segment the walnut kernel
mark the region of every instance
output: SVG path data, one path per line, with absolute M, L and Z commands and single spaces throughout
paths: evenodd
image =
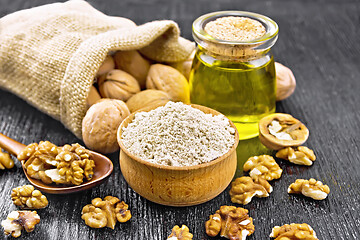
M 4 170 L 6 167 L 6 169 L 10 169 L 14 167 L 14 161 L 13 161 L 8 153 L 3 152 L 1 148 L 0 149 L 0 169 Z
M 229 191 L 232 203 L 236 203 L 244 205 L 248 204 L 252 199 L 254 196 L 261 197 L 268 197 L 269 195 L 272 191 L 273 190 L 270 184 L 264 179 L 260 177 L 255 181 L 250 177 L 242 176 L 244 177 L 237 178 L 232 182 L 230 192 Z
M 255 176 L 261 177 L 269 181 L 280 178 L 282 173 L 282 170 L 276 162 L 273 157 L 272 157 L 268 155 L 260 155 L 262 156 L 257 156 L 251 157 L 246 161 L 243 167 L 244 172 L 245 171 L 250 171 L 249 175 L 253 178 L 257 177 Z
M 271 233 L 269 237 L 274 238 L 277 240 L 318 240 L 318 239 L 315 232 L 311 227 L 311 226 L 305 223 L 301 224 L 297 224 L 294 223 L 290 224 L 286 224 L 280 227 L 281 226 L 276 226 L 273 228 Z
M 122 121 L 130 114 L 130 112 L 127 106 L 123 101 L 114 99 L 102 99 L 95 104 L 90 107 L 87 112 L 82 122 L 82 134 L 83 140 L 86 146 L 91 149 L 103 153 L 111 153 L 116 151 L 120 148 L 117 142 L 117 130 Z
M 290 184 L 289 188 L 288 189 L 288 193 L 301 194 L 308 197 L 312 198 L 316 200 L 321 200 L 325 199 L 330 192 L 330 188 L 326 185 L 324 185 L 321 181 L 317 181 L 313 178 L 312 178 L 308 180 L 301 179 L 297 179 L 294 183 Z
M 231 240 L 243 239 L 243 240 L 254 232 L 255 228 L 253 224 L 253 219 L 248 216 L 248 210 L 241 208 L 237 208 L 234 206 L 221 206 L 219 210 L 218 209 L 214 215 L 210 215 L 210 219 L 206 222 L 205 226 L 207 235 L 214 237 L 220 233 L 220 237 L 225 237 Z
M 7 219 L 2 221 L 1 224 L 4 229 L 4 233 L 7 235 L 12 234 L 10 235 L 16 238 L 20 236 L 21 234 L 21 230 L 25 229 L 28 232 L 32 232 L 34 229 L 36 224 L 40 223 L 40 218 L 36 211 L 12 211 L 12 212 L 8 214 Z
M 297 147 L 288 147 L 280 150 L 276 153 L 276 157 L 290 161 L 290 162 L 295 164 L 302 165 L 311 166 L 316 159 L 316 157 L 313 151 L 313 150 L 310 149 L 304 146 L 301 146 Z
M 193 233 L 192 235 L 189 231 L 189 229 L 186 225 L 182 225 L 181 229 L 177 224 L 176 226 L 174 226 L 171 233 L 168 237 L 167 240 L 189 240 L 193 239 Z
M 12 193 L 11 196 L 13 203 L 21 208 L 34 209 L 39 209 L 44 208 L 48 205 L 48 201 L 46 197 L 39 190 L 35 190 L 33 186 L 31 185 L 25 185 L 12 189 Z
M 131 213 L 128 209 L 128 205 L 121 201 L 117 198 L 112 196 L 106 196 L 103 201 L 101 198 L 96 198 L 92 200 L 91 204 L 85 206 L 82 211 L 82 219 L 85 220 L 85 224 L 93 228 L 97 228 L 108 227 L 114 229 L 117 220 L 120 222 L 124 222 L 128 221 L 131 217 Z

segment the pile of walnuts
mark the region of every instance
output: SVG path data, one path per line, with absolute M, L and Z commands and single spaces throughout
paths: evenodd
M 105 153 L 111 153 L 117 151 L 119 147 L 116 140 L 117 129 L 123 120 L 131 113 L 149 107 L 155 107 L 164 105 L 169 101 L 180 101 L 186 103 L 190 103 L 189 89 L 188 79 L 190 71 L 193 55 L 188 60 L 181 62 L 168 65 L 152 62 L 144 57 L 136 50 L 130 51 L 118 51 L 112 54 L 109 54 L 99 69 L 94 81 L 94 85 L 90 88 L 87 100 L 87 104 L 89 108 L 82 122 L 82 135 L 85 145 L 89 148 L 98 152 Z

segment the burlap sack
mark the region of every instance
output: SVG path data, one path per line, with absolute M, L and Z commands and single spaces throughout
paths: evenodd
M 63 3 L 55 3 L 13 13 L 0 19 L 0 86 L 14 93 L 47 114 L 59 120 L 79 138 L 81 138 L 81 123 L 87 109 L 86 104 L 86 99 L 96 73 L 108 53 L 117 50 L 137 50 L 150 59 L 162 62 L 173 62 L 185 60 L 193 50 L 193 44 L 189 41 L 179 37 L 179 28 L 175 22 L 166 20 L 151 22 L 137 27 L 132 21 L 124 18 L 107 16 L 95 9 L 86 2 L 81 0 L 74 0 Z

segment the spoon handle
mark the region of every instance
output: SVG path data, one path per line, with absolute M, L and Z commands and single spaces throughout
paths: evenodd
M 6 136 L 1 133 L 0 134 L 0 147 L 4 149 L 9 153 L 17 156 L 17 155 L 27 146 L 14 140 Z

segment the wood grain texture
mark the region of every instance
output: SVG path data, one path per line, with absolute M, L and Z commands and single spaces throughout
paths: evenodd
M 278 162 L 284 171 L 281 179 L 273 182 L 274 191 L 269 198 L 255 199 L 249 204 L 245 206 L 254 220 L 256 231 L 248 240 L 267 240 L 273 226 L 296 222 L 300 223 L 305 222 L 312 226 L 320 239 L 352 240 L 360 239 L 360 153 L 359 149 L 360 143 L 360 93 L 360 64 L 359 19 L 360 5 L 359 0 L 318 0 L 310 1 L 284 0 L 260 1 L 230 0 L 185 0 L 181 1 L 151 0 L 109 0 L 99 1 L 91 0 L 90 3 L 107 14 L 128 17 L 138 24 L 157 19 L 172 19 L 179 23 L 184 37 L 191 39 L 191 23 L 197 17 L 208 12 L 231 9 L 252 11 L 264 14 L 272 18 L 279 24 L 280 30 L 279 40 L 273 49 L 275 59 L 292 69 L 297 79 L 297 89 L 291 97 L 277 104 L 277 111 L 291 114 L 302 121 L 310 129 L 310 136 L 305 145 L 315 150 L 317 159 L 312 167 L 299 167 L 280 160 Z M 67 196 L 47 195 L 50 204 L 48 208 L 38 211 L 41 217 L 41 222 L 31 234 L 24 233 L 21 239 L 166 239 L 174 225 L 186 224 L 194 235 L 194 239 L 218 239 L 206 237 L 204 223 L 221 205 L 232 204 L 227 190 L 209 202 L 197 206 L 182 208 L 166 207 L 148 201 L 138 195 L 127 185 L 119 169 L 118 152 L 108 156 L 113 160 L 115 170 L 107 182 L 91 190 Z M 0 90 L 0 132 L 26 144 L 43 140 L 49 140 L 59 145 L 80 141 L 58 122 L 45 115 L 11 93 Z M 128 203 L 133 216 L 130 222 L 123 224 L 117 224 L 115 230 L 107 229 L 90 229 L 81 219 L 81 209 L 95 197 L 103 197 L 107 195 L 116 196 Z M 328 184 L 332 192 L 325 201 L 314 201 L 300 196 L 288 195 L 286 191 L 289 184 L 297 178 L 310 178 L 311 176 Z M 9 211 L 16 209 L 10 199 L 11 189 L 27 183 L 18 162 L 17 167 L 7 171 L 0 171 L 0 218 L 5 219 Z M 241 141 L 238 149 L 239 163 L 238 176 L 242 174 L 241 165 L 249 156 L 269 152 L 255 139 L 245 141 Z M 0 16 L 19 10 L 52 2 L 51 0 L 1 0 Z

